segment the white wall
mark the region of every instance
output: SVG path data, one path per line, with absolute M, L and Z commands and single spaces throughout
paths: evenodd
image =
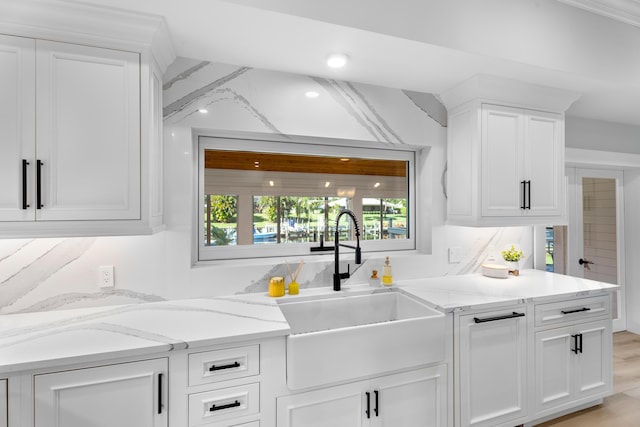
M 640 127 L 631 125 L 567 116 L 565 125 L 566 147 L 626 153 L 631 153 L 640 154 Z
M 180 59 L 165 75 L 165 231 L 152 236 L 96 237 L 65 239 L 0 240 L 0 313 L 40 310 L 194 297 L 212 297 L 240 292 L 264 292 L 270 275 L 284 275 L 286 270 L 281 260 L 244 260 L 192 265 L 192 231 L 195 154 L 191 128 L 274 134 L 286 139 L 288 135 L 382 142 L 386 144 L 425 147 L 418 161 L 424 163 L 419 175 L 418 240 L 422 253 L 363 254 L 366 264 L 353 276 L 352 282 L 363 281 L 374 267 L 379 270 L 385 255 L 390 255 L 396 279 L 471 273 L 476 271 L 491 249 L 496 252 L 512 242 L 525 251 L 525 269 L 532 265 L 532 229 L 528 227 L 478 229 L 445 225 L 445 199 L 441 185 L 446 156 L 446 128 L 430 117 L 443 117 L 430 94 L 420 97 L 399 90 L 233 66 Z M 332 269 L 332 256 L 308 256 L 299 279 L 302 288 L 313 286 L 329 286 Z M 99 265 L 115 265 L 116 291 L 100 291 L 97 287 L 97 270 Z M 461 247 L 462 261 L 456 265 L 447 263 L 447 249 L 452 246 Z M 320 97 L 314 100 L 305 99 L 303 92 L 310 89 L 320 91 Z M 209 109 L 207 116 L 195 112 L 201 105 Z

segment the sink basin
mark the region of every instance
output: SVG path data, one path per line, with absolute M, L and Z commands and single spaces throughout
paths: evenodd
M 359 295 L 339 296 L 330 296 L 304 301 L 282 302 L 280 307 L 293 332 L 287 338 L 287 386 L 293 390 L 335 383 L 423 365 L 444 360 L 445 356 L 445 315 L 409 296 L 393 289 Z

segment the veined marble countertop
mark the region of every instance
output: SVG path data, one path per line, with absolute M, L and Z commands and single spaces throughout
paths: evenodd
M 329 287 L 324 288 L 302 289 L 299 295 L 271 298 L 262 293 L 238 295 L 221 298 L 181 300 L 128 305 L 64 310 L 0 316 L 0 373 L 44 368 L 88 362 L 97 362 L 120 357 L 132 357 L 183 349 L 194 348 L 288 335 L 290 331 L 289 325 L 278 307 L 279 303 L 323 296 L 337 297 L 375 291 L 379 289 L 365 285 L 343 286 L 343 291 L 336 293 Z M 560 296 L 573 297 L 602 294 L 619 288 L 614 285 L 534 270 L 522 270 L 520 276 L 498 279 L 475 275 L 454 276 L 400 281 L 396 284 L 401 290 L 418 298 L 435 308 L 447 312 L 459 309 L 479 309 L 535 301 L 542 301 Z
M 447 312 L 460 309 L 480 309 L 529 302 L 542 302 L 564 296 L 568 298 L 595 295 L 617 290 L 620 286 L 616 285 L 536 270 L 521 270 L 519 276 L 510 276 L 506 279 L 490 278 L 478 274 L 470 275 L 448 276 L 434 278 L 399 281 L 398 285 L 405 291 L 427 302 L 435 308 Z
M 75 309 L 0 316 L 0 373 L 56 366 L 134 356 L 241 341 L 287 335 L 291 329 L 277 306 L 262 304 L 254 304 L 249 301 L 219 298 L 215 299 L 195 299 L 79 309 Z

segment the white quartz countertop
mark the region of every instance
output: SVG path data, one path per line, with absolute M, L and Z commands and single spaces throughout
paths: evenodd
M 290 328 L 277 303 L 326 295 L 341 296 L 376 290 L 366 285 L 344 286 L 344 291 L 336 293 L 330 288 L 301 289 L 300 295 L 276 299 L 257 293 L 222 298 L 181 300 L 140 304 L 5 315 L 0 316 L 0 373 L 45 368 L 125 357 L 134 357 L 183 349 L 194 348 L 288 335 Z M 600 294 L 619 288 L 614 285 L 533 270 L 524 270 L 519 277 L 497 279 L 476 275 L 455 276 L 399 281 L 396 285 L 405 292 L 419 298 L 435 308 L 447 312 L 459 309 L 477 309 L 563 297 L 574 297 Z
M 434 307 L 445 312 L 462 309 L 478 309 L 508 305 L 516 303 L 537 302 L 564 297 L 568 298 L 600 294 L 618 289 L 618 285 L 611 284 L 535 270 L 521 270 L 519 276 L 510 276 L 504 279 L 486 277 L 478 274 L 471 275 L 449 276 L 434 278 L 399 281 L 398 286 L 408 293 L 420 298 Z
M 256 304 L 238 299 L 222 299 L 196 299 L 80 309 L 76 309 L 0 316 L 0 373 L 134 356 L 248 340 L 287 335 L 291 329 L 277 306 L 265 304 Z

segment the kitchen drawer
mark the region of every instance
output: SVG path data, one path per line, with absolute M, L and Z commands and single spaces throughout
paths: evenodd
M 258 413 L 260 408 L 259 395 L 259 382 L 245 385 L 189 395 L 189 425 L 190 427 L 203 425 Z
M 189 386 L 193 386 L 257 375 L 260 374 L 259 345 L 254 345 L 197 353 L 193 353 L 189 355 Z
M 610 295 L 607 294 L 602 296 L 576 299 L 544 304 L 539 304 L 535 306 L 535 326 L 537 327 L 581 320 L 579 321 L 610 314 Z

